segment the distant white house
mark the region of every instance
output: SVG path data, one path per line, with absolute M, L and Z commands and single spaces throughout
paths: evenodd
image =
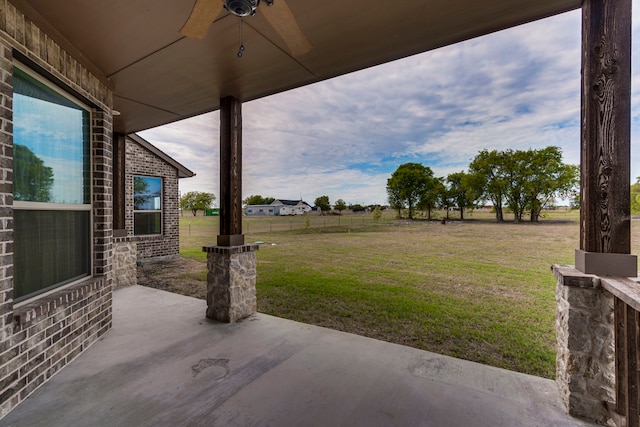
M 248 216 L 278 216 L 303 215 L 313 211 L 313 207 L 307 203 L 301 200 L 291 200 L 277 199 L 268 205 L 250 205 L 246 206 L 245 214 Z

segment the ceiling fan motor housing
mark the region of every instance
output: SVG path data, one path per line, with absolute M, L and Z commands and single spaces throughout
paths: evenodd
M 256 10 L 260 1 L 261 0 L 225 0 L 225 8 L 231 13 L 237 16 L 242 17 L 253 15 L 255 15 Z

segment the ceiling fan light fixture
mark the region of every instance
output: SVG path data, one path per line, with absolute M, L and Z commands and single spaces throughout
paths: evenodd
M 225 0 L 224 7 L 231 13 L 237 16 L 242 17 L 250 16 L 255 15 L 260 0 Z

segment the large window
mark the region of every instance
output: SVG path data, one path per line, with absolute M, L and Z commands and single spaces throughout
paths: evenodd
M 133 176 L 134 210 L 134 235 L 146 235 L 161 234 L 162 226 L 162 179 L 157 177 Z
M 90 113 L 87 107 L 26 69 L 14 68 L 13 78 L 14 96 L 13 100 L 14 158 L 14 287 L 16 302 L 89 275 L 91 270 L 91 238 Z

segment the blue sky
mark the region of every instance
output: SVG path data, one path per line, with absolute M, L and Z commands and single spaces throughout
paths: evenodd
M 579 164 L 580 74 L 581 19 L 579 10 L 557 16 L 251 102 L 243 104 L 243 195 L 259 194 L 284 199 L 302 198 L 311 203 L 320 195 L 328 195 L 332 203 L 340 198 L 349 203 L 371 204 L 386 203 L 386 180 L 401 163 L 418 162 L 430 167 L 438 177 L 466 169 L 473 157 L 482 149 L 534 149 L 554 145 L 561 147 L 566 163 Z M 197 177 L 180 180 L 180 191 L 209 191 L 218 196 L 219 166 L 219 113 L 215 112 L 139 133 L 146 139 L 196 173 Z M 632 182 L 640 173 L 640 48 L 633 46 L 632 139 Z M 640 19 L 634 18 L 633 40 L 640 40 Z M 634 17 L 640 12 L 640 1 L 633 0 Z

